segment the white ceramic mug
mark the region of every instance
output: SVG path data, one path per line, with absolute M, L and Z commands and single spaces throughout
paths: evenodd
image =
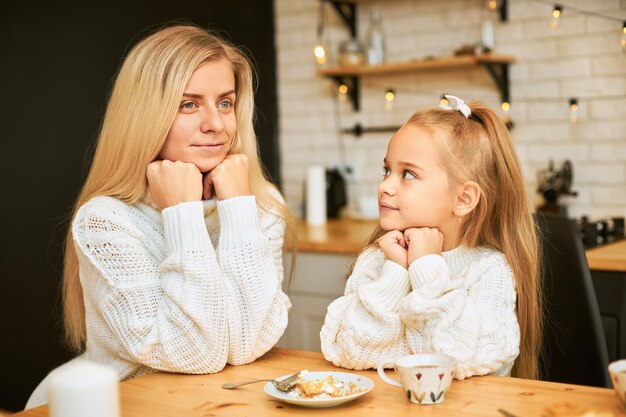
M 401 357 L 393 363 L 384 363 L 379 365 L 377 370 L 380 378 L 385 382 L 403 389 L 409 401 L 416 404 L 436 404 L 444 401 L 446 392 L 449 388 L 452 380 L 456 362 L 454 358 L 450 356 L 441 354 L 415 354 Z M 393 366 L 393 367 L 400 377 L 400 381 L 391 378 L 385 374 L 385 367 Z
M 626 359 L 622 359 L 609 364 L 608 368 L 611 378 L 614 389 L 621 402 L 624 407 L 626 407 Z

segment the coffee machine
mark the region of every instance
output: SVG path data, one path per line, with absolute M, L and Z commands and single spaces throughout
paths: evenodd
M 543 197 L 546 203 L 536 209 L 540 212 L 558 214 L 558 215 L 567 216 L 567 207 L 558 204 L 558 198 L 564 195 L 569 196 L 577 196 L 577 192 L 570 189 L 573 182 L 573 168 L 572 164 L 569 160 L 565 160 L 558 169 L 556 168 L 553 160 L 550 159 L 548 169 L 541 170 L 538 174 L 538 191 Z

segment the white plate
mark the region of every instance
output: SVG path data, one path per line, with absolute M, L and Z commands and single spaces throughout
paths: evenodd
M 355 399 L 365 394 L 373 389 L 374 385 L 373 381 L 366 377 L 355 374 L 340 372 L 310 372 L 303 376 L 303 380 L 312 380 L 314 379 L 323 380 L 331 374 L 335 380 L 342 381 L 346 388 L 351 382 L 355 384 L 357 388 L 367 388 L 364 390 L 354 394 L 342 397 L 317 399 L 313 398 L 302 398 L 298 396 L 289 395 L 289 393 L 278 390 L 271 382 L 265 383 L 264 390 L 268 395 L 284 402 L 301 406 L 316 408 L 333 407 Z

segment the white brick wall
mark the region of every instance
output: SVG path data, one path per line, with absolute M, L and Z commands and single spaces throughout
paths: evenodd
M 626 0 L 562 0 L 565 8 L 559 29 L 551 30 L 548 26 L 551 6 L 531 0 L 509 0 L 509 21 L 495 21 L 495 52 L 517 56 L 517 62 L 511 66 L 511 116 L 516 125 L 512 133 L 524 171 L 529 199 L 535 204 L 541 201 L 535 192 L 537 170 L 547 167 L 549 157 L 559 163 L 568 158 L 574 163 L 574 188 L 580 195 L 564 199 L 572 217 L 587 214 L 591 216 L 626 215 L 626 99 L 593 99 L 599 96 L 626 94 L 626 54 L 621 53 L 618 42 L 621 23 L 574 13 L 567 5 L 626 19 Z M 352 127 L 357 120 L 365 126 L 400 125 L 419 107 L 437 103 L 440 92 L 456 94 L 467 100 L 475 98 L 499 108 L 499 94 L 486 72 L 478 68 L 439 70 L 400 74 L 362 77 L 361 111 L 355 114 L 350 105 L 336 101 L 336 84 L 317 75 L 311 51 L 316 41 L 316 28 L 319 5 L 318 0 L 275 0 L 281 160 L 285 197 L 296 214 L 302 214 L 303 181 L 307 166 L 316 162 L 335 167 L 345 161 L 355 169 L 355 180 L 347 184 L 351 203 L 360 197 L 375 195 L 380 177 L 382 162 L 391 133 L 368 134 L 360 138 L 339 134 L 341 127 Z M 423 58 L 429 55 L 450 55 L 453 49 L 462 44 L 479 40 L 481 23 L 488 15 L 481 0 L 376 0 L 358 4 L 359 37 L 363 38 L 367 29 L 369 12 L 372 6 L 380 7 L 387 43 L 387 58 L 389 62 Z M 350 36 L 332 7 L 326 6 L 327 25 L 326 34 L 332 54 L 336 56 L 338 43 Z M 384 111 L 383 93 L 386 86 L 399 89 L 393 112 Z M 568 97 L 579 97 L 579 123 L 569 123 Z

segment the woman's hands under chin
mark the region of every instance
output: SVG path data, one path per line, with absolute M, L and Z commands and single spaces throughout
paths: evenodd
M 218 200 L 224 200 L 230 198 L 239 196 L 250 195 L 249 164 L 248 157 L 243 154 L 230 154 L 218 165 L 205 175 L 203 182 L 202 195 L 204 199 L 209 199 L 214 192 Z
M 429 254 L 442 254 L 444 235 L 436 228 L 421 227 L 419 228 L 410 228 L 405 230 L 403 235 L 408 249 L 408 263 L 409 265 L 415 260 Z
M 404 268 L 408 268 L 408 257 L 407 246 L 404 235 L 401 231 L 395 230 L 391 230 L 380 237 L 377 241 L 386 258 L 398 264 Z
M 150 163 L 147 168 L 148 195 L 152 203 L 161 210 L 181 203 L 193 201 L 199 201 L 202 197 L 202 175 L 198 168 L 193 164 L 180 161 L 161 160 Z

